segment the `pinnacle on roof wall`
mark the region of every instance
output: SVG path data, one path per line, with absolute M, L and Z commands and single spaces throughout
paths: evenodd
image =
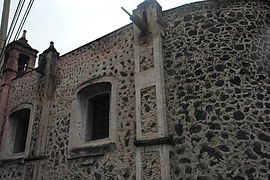
M 44 51 L 43 53 L 54 52 L 58 53 L 59 54 L 55 48 L 54 46 L 54 42 L 52 41 L 51 40 L 49 48 Z
M 27 31 L 25 30 L 24 29 L 22 37 L 20 37 L 26 39 L 26 35 Z
M 138 5 L 137 8 L 141 8 L 145 6 L 147 6 L 158 1 L 154 0 L 145 0 L 145 1 Z
M 28 39 L 27 41 L 26 36 L 27 31 L 25 30 L 24 30 L 22 35 L 21 38 L 20 38 L 17 40 L 13 41 L 6 46 L 12 46 L 16 45 L 14 46 L 19 46 L 23 48 L 25 48 L 32 51 L 37 54 L 38 52 L 37 50 L 32 48 L 28 43 Z
M 25 30 L 24 30 L 21 38 L 16 41 L 18 42 L 25 45 L 30 46 L 28 43 L 28 39 L 27 41 L 26 36 L 27 31 Z

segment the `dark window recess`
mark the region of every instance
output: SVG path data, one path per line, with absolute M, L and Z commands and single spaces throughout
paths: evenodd
M 28 64 L 30 57 L 23 54 L 22 53 L 19 57 L 18 64 L 17 77 L 22 75 L 26 72 Z
M 88 111 L 87 126 L 86 131 L 87 129 L 86 136 L 86 141 L 95 140 L 101 139 L 109 137 L 109 113 L 110 95 L 108 94 L 101 94 L 103 95 L 98 95 L 93 97 L 88 100 Z
M 78 96 L 77 96 L 79 107 L 80 116 L 85 124 L 85 141 L 90 141 L 107 138 L 109 137 L 109 129 L 110 109 L 111 87 L 111 83 L 107 82 L 101 82 L 99 83 L 92 84 L 90 85 L 85 87 L 78 92 Z
M 29 122 L 30 114 L 30 109 L 22 109 L 11 114 L 10 117 L 12 128 L 14 130 L 13 134 L 14 138 L 13 153 L 18 153 L 23 152 L 25 151 L 25 147 L 27 136 Z

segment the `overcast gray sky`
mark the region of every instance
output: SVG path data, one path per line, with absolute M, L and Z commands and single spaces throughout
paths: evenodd
M 62 55 L 89 42 L 94 40 L 111 32 L 131 22 L 126 14 L 121 9 L 121 5 L 131 13 L 139 3 L 143 2 L 143 0 L 35 0 L 27 20 L 23 29 L 27 30 L 27 38 L 30 45 L 41 53 L 48 47 L 50 41 L 55 41 L 55 46 L 58 51 Z M 165 10 L 189 3 L 202 0 L 158 0 L 164 11 Z M 19 0 L 11 0 L 10 22 L 13 15 Z M 1 4 L 0 7 L 2 12 L 3 0 L 1 0 Z M 30 0 L 25 0 L 25 8 L 26 6 Z

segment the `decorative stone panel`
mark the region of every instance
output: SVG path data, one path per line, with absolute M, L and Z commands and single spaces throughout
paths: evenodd
M 147 152 L 143 152 L 141 156 L 142 158 L 142 179 L 145 180 L 161 180 L 161 167 L 160 156 L 159 151 L 151 151 Z
M 31 162 L 26 165 L 25 166 L 25 179 L 27 180 L 30 179 L 28 180 L 33 179 L 33 174 L 34 166 L 32 162 Z
M 6 164 L 5 167 L 6 168 L 0 167 L 0 179 L 3 180 L 19 180 L 24 179 L 24 166 L 22 165 L 10 164 Z
M 153 34 L 151 33 L 147 33 L 149 34 L 139 37 L 139 48 L 140 58 L 139 56 L 140 64 L 140 72 L 148 70 L 152 68 L 154 68 L 154 60 L 153 43 Z
M 156 87 L 155 86 L 151 86 L 140 90 L 141 96 L 141 117 L 142 131 L 143 136 L 154 135 L 158 132 L 157 115 L 156 92 Z

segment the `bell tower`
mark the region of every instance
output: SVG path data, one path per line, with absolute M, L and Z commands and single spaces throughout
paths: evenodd
M 19 77 L 23 75 L 28 72 L 35 67 L 36 59 L 38 51 L 34 49 L 29 45 L 27 40 L 26 37 L 26 32 L 24 29 L 22 37 L 18 40 L 11 43 L 7 45 L 5 52 L 5 59 L 3 67 L 3 83 L 6 84 L 14 78 Z
M 4 63 L 3 66 L 3 77 L 2 81 L 3 83 L 1 87 L 0 88 L 0 133 L 1 131 L 0 138 L 0 145 L 1 147 L 3 129 L 5 122 L 7 114 L 6 113 L 6 109 L 9 97 L 10 90 L 10 86 L 13 80 L 21 77 L 28 73 L 35 68 L 36 59 L 38 52 L 38 51 L 34 49 L 29 45 L 27 40 L 26 37 L 26 32 L 24 29 L 22 37 L 18 40 L 12 42 L 6 46 Z

